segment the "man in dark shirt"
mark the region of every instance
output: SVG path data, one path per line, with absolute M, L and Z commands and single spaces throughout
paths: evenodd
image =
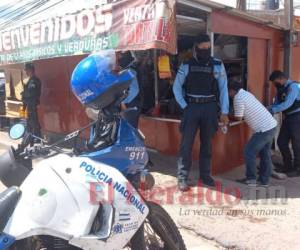
M 195 38 L 193 50 L 194 54 L 193 58 L 186 62 L 182 63 L 178 71 L 173 87 L 173 91 L 177 102 L 181 107 L 183 111 L 183 116 L 180 129 L 182 133 L 182 139 L 180 151 L 180 157 L 178 161 L 178 187 L 180 191 L 188 191 L 189 187 L 187 181 L 192 163 L 192 149 L 196 134 L 200 127 L 200 135 L 201 147 L 199 161 L 199 168 L 200 172 L 199 181 L 206 186 L 215 187 L 215 182 L 211 175 L 212 139 L 218 128 L 218 102 L 221 109 L 220 122 L 226 126 L 229 122 L 228 118 L 229 106 L 228 90 L 227 85 L 227 77 L 224 65 L 221 60 L 211 57 L 211 46 L 210 37 L 204 33 Z
M 279 113 L 283 112 L 283 120 L 279 135 L 277 142 L 281 153 L 283 158 L 284 165 L 283 172 L 288 174 L 291 177 L 300 176 L 300 109 L 300 86 L 299 82 L 294 81 L 288 78 L 283 72 L 276 70 L 271 75 L 269 80 L 273 83 L 277 90 L 277 94 L 275 99 L 275 103 L 268 110 L 273 114 Z M 290 146 L 290 141 L 292 145 L 293 153 L 291 153 Z
M 35 69 L 33 63 L 27 63 L 26 62 L 24 71 L 25 70 L 26 74 L 29 78 L 28 82 L 24 85 L 24 90 L 22 94 L 22 98 L 23 104 L 27 111 L 28 116 L 27 117 L 27 131 L 37 136 L 41 137 L 40 125 L 39 123 L 38 116 L 37 107 L 40 103 L 41 87 L 41 83 L 39 79 L 35 74 Z
M 130 85 L 128 91 L 128 95 L 121 105 L 122 110 L 131 109 L 126 112 L 125 111 L 124 117 L 134 128 L 138 128 L 139 116 L 140 118 L 141 104 L 140 91 L 138 79 L 138 73 L 136 68 L 135 67 L 135 59 L 132 55 L 130 51 L 127 51 L 123 53 L 119 53 L 118 57 L 118 63 L 121 70 L 129 69 L 135 76 Z

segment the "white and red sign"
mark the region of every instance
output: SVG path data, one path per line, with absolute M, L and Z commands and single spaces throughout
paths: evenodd
M 45 58 L 80 54 L 107 49 L 124 50 L 141 50 L 153 48 L 163 49 L 171 53 L 176 53 L 176 31 L 174 7 L 175 2 L 173 0 L 163 1 L 158 0 L 154 1 L 146 0 L 129 0 L 125 1 L 115 1 L 111 3 L 106 2 L 88 9 L 83 9 L 72 14 L 66 14 L 62 16 L 54 16 L 30 23 L 22 24 L 0 31 L 0 64 L 15 63 Z

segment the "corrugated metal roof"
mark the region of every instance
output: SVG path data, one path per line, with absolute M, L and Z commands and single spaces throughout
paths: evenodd
M 234 8 L 218 3 L 208 0 L 192 0 L 189 2 L 192 2 L 196 4 L 198 3 L 209 7 L 213 9 L 218 9 L 223 10 L 227 12 L 232 15 L 240 17 L 247 20 L 251 21 L 268 26 L 276 29 L 283 30 L 286 28 L 283 26 L 278 25 L 274 23 L 259 17 L 255 16 L 244 11 L 239 10 L 235 8 Z

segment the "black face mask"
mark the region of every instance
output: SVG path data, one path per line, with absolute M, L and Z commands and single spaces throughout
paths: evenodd
M 278 89 L 283 89 L 284 87 L 284 85 L 282 85 L 278 82 L 274 82 L 275 87 Z
M 125 52 L 124 55 L 123 53 L 119 59 L 119 65 L 122 69 L 126 69 L 127 68 L 131 65 L 134 60 L 134 59 L 131 54 L 130 52 Z
M 200 49 L 197 47 L 196 46 L 196 51 L 197 59 L 200 60 L 208 60 L 210 58 L 211 54 L 211 49 Z

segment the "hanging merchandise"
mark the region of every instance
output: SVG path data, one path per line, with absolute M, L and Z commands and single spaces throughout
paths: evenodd
M 27 119 L 28 117 L 28 115 L 27 108 L 26 108 L 22 106 L 19 108 L 19 118 Z
M 171 78 L 172 74 L 171 73 L 170 59 L 168 55 L 163 55 L 158 58 L 158 64 L 159 78 L 162 79 L 166 79 Z

